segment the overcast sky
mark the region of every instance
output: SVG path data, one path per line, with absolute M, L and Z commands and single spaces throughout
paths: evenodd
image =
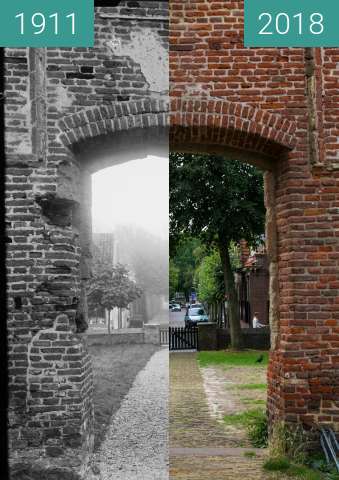
M 154 234 L 168 239 L 169 205 L 169 195 L 168 158 L 149 156 L 148 157 L 101 170 L 92 176 L 92 208 L 93 232 L 112 232 L 116 225 L 137 225 Z

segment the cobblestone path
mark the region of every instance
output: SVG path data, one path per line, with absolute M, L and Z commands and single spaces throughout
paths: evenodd
M 137 376 L 133 385 L 113 419 L 109 432 L 99 451 L 95 454 L 93 463 L 101 470 L 98 476 L 89 475 L 88 480 L 96 479 L 105 480 L 168 480 L 168 367 L 168 349 L 164 348 L 154 354 L 146 366 Z
M 170 358 L 170 399 L 169 403 L 170 413 L 170 480 L 223 480 L 245 478 L 252 480 L 264 480 L 283 479 L 282 476 L 264 474 L 262 467 L 265 451 L 252 448 L 239 448 L 239 439 L 230 437 L 229 433 L 216 419 L 211 416 L 204 390 L 202 376 L 197 363 L 196 353 L 171 353 Z M 245 456 L 247 451 L 255 452 L 255 456 L 250 458 Z

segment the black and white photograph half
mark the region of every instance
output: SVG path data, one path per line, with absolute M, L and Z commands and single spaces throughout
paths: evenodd
M 168 301 L 168 216 L 168 154 L 168 1 L 123 1 L 95 9 L 95 48 L 8 48 L 4 49 L 5 97 L 7 292 L 7 312 L 9 395 L 8 417 L 9 461 L 10 480 L 168 480 Z

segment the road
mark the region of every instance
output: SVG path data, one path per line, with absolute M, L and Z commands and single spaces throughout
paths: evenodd
M 169 312 L 169 325 L 172 326 L 185 326 L 184 319 L 186 309 L 184 308 L 182 308 L 181 312 Z

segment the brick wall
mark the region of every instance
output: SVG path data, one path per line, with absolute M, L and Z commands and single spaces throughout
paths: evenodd
M 170 46 L 171 146 L 178 151 L 212 152 L 224 154 L 228 159 L 238 159 L 255 164 L 267 171 L 265 175 L 267 218 L 267 244 L 270 261 L 270 315 L 272 338 L 271 360 L 268 373 L 269 383 L 268 401 L 271 422 L 281 419 L 306 425 L 332 424 L 339 431 L 338 373 L 339 307 L 339 208 L 338 131 L 339 111 L 338 96 L 339 86 L 338 63 L 339 49 L 265 48 L 243 48 L 243 1 L 233 0 L 229 2 L 198 0 L 180 2 L 173 0 L 170 4 Z
M 107 158 L 92 165 L 90 159 L 82 160 L 87 144 L 92 144 L 92 152 L 109 137 L 111 148 L 132 145 L 134 137 L 147 151 L 147 145 L 160 133 L 164 136 L 167 124 L 168 57 L 167 52 L 168 26 L 166 2 L 122 1 L 119 7 L 104 7 L 95 9 L 95 48 L 5 49 L 6 97 L 5 113 L 6 131 L 6 209 L 8 282 L 9 390 L 10 397 L 9 430 L 12 474 L 24 475 L 54 466 L 59 479 L 68 478 L 67 467 L 72 468 L 75 475 L 81 476 L 93 441 L 93 421 L 91 368 L 84 341 L 77 333 L 85 313 L 84 284 L 90 273 L 90 238 L 91 220 L 88 214 L 90 198 L 90 173 L 107 165 Z M 122 160 L 137 158 L 134 150 Z

